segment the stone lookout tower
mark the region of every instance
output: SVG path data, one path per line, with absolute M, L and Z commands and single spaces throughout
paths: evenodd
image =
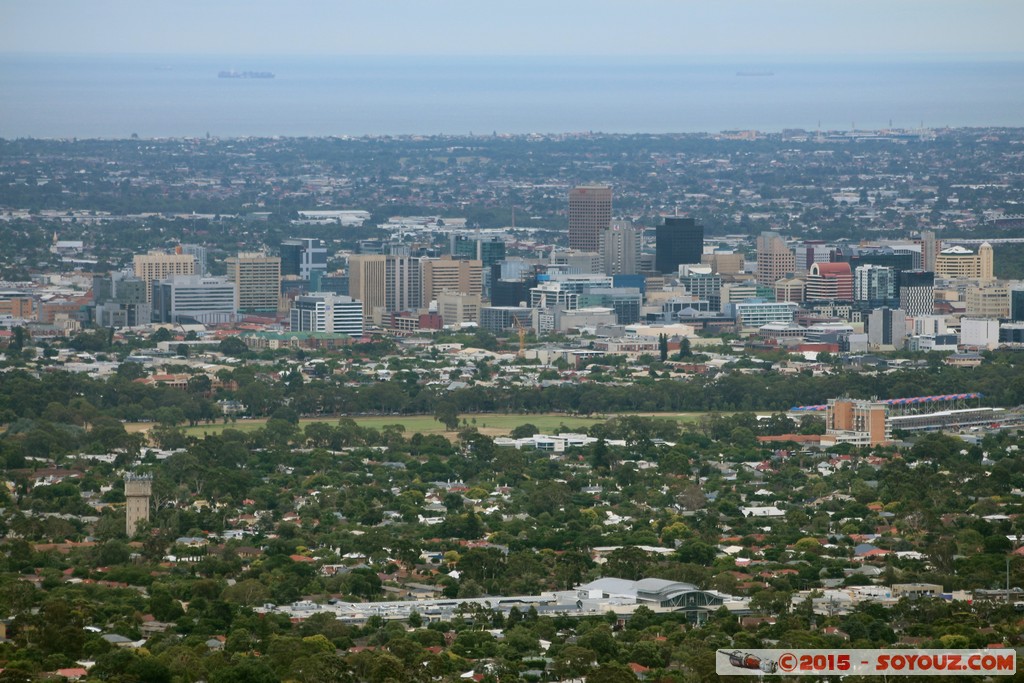
M 150 505 L 152 490 L 152 477 L 148 475 L 140 475 L 128 474 L 125 478 L 126 514 L 126 532 L 129 538 L 134 536 L 140 523 L 150 521 Z

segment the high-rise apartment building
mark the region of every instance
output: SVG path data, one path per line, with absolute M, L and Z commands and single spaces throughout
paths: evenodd
M 599 252 L 601 233 L 609 227 L 612 217 L 612 187 L 603 185 L 589 185 L 573 188 L 569 194 L 569 207 L 568 214 L 569 230 L 568 235 L 570 248 L 584 251 Z
M 788 248 L 784 239 L 777 232 L 765 231 L 757 239 L 756 247 L 757 255 L 757 270 L 756 277 L 757 283 L 767 287 L 772 287 L 779 279 L 793 275 L 795 268 L 795 259 L 793 251 Z
M 710 266 L 703 269 L 693 268 L 679 278 L 679 283 L 686 289 L 687 293 L 699 300 L 709 301 L 713 307 L 718 308 L 716 304 L 720 303 L 720 298 L 723 281 L 721 276 L 710 272 Z
M 934 291 L 934 273 L 927 271 L 903 271 L 898 274 L 898 291 L 897 295 L 902 309 L 910 316 L 931 315 L 934 311 L 935 296 Z
M 195 273 L 201 275 L 208 275 L 208 252 L 205 246 L 193 244 L 181 244 L 181 253 L 192 255 L 196 262 Z
M 701 264 L 703 249 L 704 227 L 691 218 L 670 216 L 664 218 L 662 223 L 656 228 L 656 244 L 655 269 L 662 273 L 676 273 L 680 264 Z
M 324 293 L 296 296 L 289 313 L 290 329 L 294 332 L 300 331 L 323 332 L 335 334 L 344 334 L 354 337 L 362 337 L 364 328 L 364 312 L 363 303 L 351 297 Z
M 147 303 L 152 303 L 154 283 L 172 276 L 183 275 L 194 275 L 196 271 L 196 261 L 193 255 L 183 253 L 179 247 L 175 253 L 166 253 L 158 251 L 151 251 L 144 255 L 134 255 L 133 260 L 134 275 L 147 283 Z
M 364 305 L 364 316 L 369 320 L 377 309 L 386 312 L 388 298 L 387 293 L 388 288 L 387 267 L 388 255 L 380 254 L 358 254 L 349 257 L 349 292 L 352 297 L 361 300 Z
M 637 273 L 639 265 L 638 260 L 642 245 L 642 227 L 636 225 L 630 221 L 612 221 L 608 228 L 601 233 L 600 248 L 604 274 L 612 275 Z
M 941 248 L 941 241 L 937 240 L 933 231 L 922 231 L 919 242 L 921 249 L 921 260 L 920 269 L 927 271 L 934 271 L 937 253 Z
M 237 310 L 245 312 L 271 312 L 277 310 L 280 296 L 281 266 L 281 259 L 261 253 L 241 253 L 237 256 L 226 259 L 226 278 L 237 285 Z
M 420 259 L 400 254 L 360 254 L 349 257 L 349 295 L 363 302 L 365 318 L 381 323 L 389 313 L 419 309 L 422 301 L 422 284 Z
M 429 305 L 431 301 L 436 301 L 441 292 L 447 292 L 470 295 L 482 295 L 482 263 L 478 260 L 455 260 L 449 257 L 443 257 L 439 259 L 424 259 L 420 261 L 422 284 L 422 295 L 421 306 L 425 307 Z
M 854 274 L 854 301 L 873 302 L 877 305 L 887 305 L 896 303 L 896 274 L 893 268 L 869 264 L 856 267 Z

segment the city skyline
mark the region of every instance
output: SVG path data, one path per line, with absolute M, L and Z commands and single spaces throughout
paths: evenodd
M 843 5 L 815 0 L 565 0 L 550 2 L 271 0 L 0 0 L 0 540 L 0 664 L 3 681 L 560 681 L 685 683 L 741 674 L 1009 676 L 1024 666 L 1024 535 L 1024 42 L 1024 0 L 869 0 Z

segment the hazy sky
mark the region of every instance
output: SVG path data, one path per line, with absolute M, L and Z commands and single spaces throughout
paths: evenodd
M 0 0 L 0 53 L 140 53 L 242 55 L 634 55 L 638 56 L 857 55 L 879 56 L 892 53 L 1023 54 L 1024 0 L 599 0 Z

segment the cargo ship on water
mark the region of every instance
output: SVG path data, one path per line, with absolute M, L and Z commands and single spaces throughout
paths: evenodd
M 271 72 L 261 71 L 247 71 L 225 70 L 218 73 L 218 78 L 235 79 L 271 79 L 275 78 L 275 74 Z

